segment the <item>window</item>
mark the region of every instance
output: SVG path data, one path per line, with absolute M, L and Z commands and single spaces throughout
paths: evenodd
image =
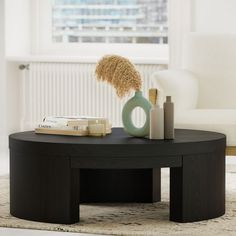
M 62 50 L 68 52 L 74 49 L 81 52 L 86 51 L 86 53 L 92 55 L 90 51 L 99 50 L 105 53 L 118 53 L 124 51 L 130 55 L 135 57 L 134 53 L 136 50 L 136 56 L 146 54 L 150 57 L 154 56 L 155 49 L 160 48 L 161 53 L 167 52 L 168 46 L 168 28 L 167 5 L 167 0 L 38 0 L 34 8 L 38 17 L 36 28 L 36 34 L 35 38 L 37 42 L 38 51 L 44 52 L 53 50 L 58 52 Z M 37 27 L 40 30 L 37 32 Z
M 52 20 L 53 24 L 52 33 L 52 38 L 53 42 L 63 42 L 67 43 L 74 42 L 115 43 L 167 43 L 167 0 L 102 0 L 76 0 L 55 0 L 52 6 Z

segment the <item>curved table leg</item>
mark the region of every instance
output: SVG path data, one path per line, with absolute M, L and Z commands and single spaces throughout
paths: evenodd
M 21 154 L 16 151 L 12 150 L 10 152 L 10 213 L 14 216 L 29 220 L 51 223 L 56 223 L 71 224 L 79 221 L 79 169 L 71 169 L 69 157 L 57 156 L 41 156 L 37 154 Z
M 204 220 L 214 218 L 221 216 L 225 213 L 225 152 L 221 150 L 222 151 L 217 152 L 197 155 L 183 156 L 183 165 L 179 168 L 171 168 L 170 173 L 170 220 L 178 222 L 190 222 Z

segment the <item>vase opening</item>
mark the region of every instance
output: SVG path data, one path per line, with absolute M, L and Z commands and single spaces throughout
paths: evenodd
M 144 109 L 138 106 L 139 107 L 134 108 L 131 115 L 133 122 L 133 124 L 136 128 L 140 128 L 144 126 L 146 122 L 147 116 L 146 118 L 146 114 L 144 110 Z

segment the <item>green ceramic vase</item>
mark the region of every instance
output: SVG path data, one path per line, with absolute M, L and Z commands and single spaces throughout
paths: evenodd
M 148 135 L 149 135 L 150 112 L 151 106 L 150 102 L 144 97 L 143 96 L 141 91 L 136 91 L 134 96 L 129 100 L 127 102 L 124 106 L 122 113 L 122 118 L 124 129 L 129 135 L 139 137 L 144 137 Z M 146 115 L 146 121 L 142 127 L 141 128 L 137 128 L 133 123 L 132 118 L 132 111 L 137 107 L 141 107 L 144 111 Z

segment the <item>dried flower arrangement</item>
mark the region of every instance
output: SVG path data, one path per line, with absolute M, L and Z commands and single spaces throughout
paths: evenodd
M 111 84 L 113 85 L 116 90 L 117 95 L 121 98 L 125 96 L 130 94 L 131 90 L 140 91 L 142 83 L 140 74 L 132 63 L 126 58 L 121 56 L 115 55 L 106 55 L 99 61 L 96 67 L 96 75 L 98 80 L 106 81 Z

